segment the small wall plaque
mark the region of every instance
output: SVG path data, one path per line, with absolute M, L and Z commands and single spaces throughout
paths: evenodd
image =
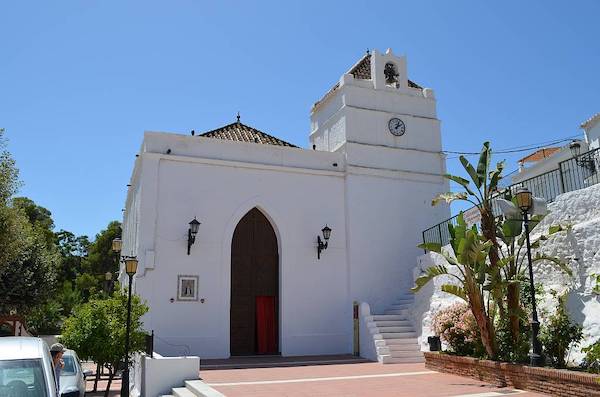
M 178 275 L 178 286 L 177 301 L 198 301 L 198 275 Z

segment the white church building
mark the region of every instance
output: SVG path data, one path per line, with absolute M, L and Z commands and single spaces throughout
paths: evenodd
M 353 302 L 368 302 L 372 313 L 381 313 L 409 295 L 416 259 L 420 254 L 421 231 L 451 215 L 448 206 L 431 207 L 431 198 L 450 189 L 442 175 L 446 172 L 434 92 L 408 79 L 406 57 L 374 51 L 365 55 L 311 108 L 309 148 L 301 148 L 238 121 L 213 130 L 195 135 L 146 131 L 132 174 L 125 207 L 122 255 L 136 255 L 140 263 L 134 281 L 135 290 L 151 308 L 143 319 L 145 329 L 155 331 L 155 351 L 164 355 L 194 354 L 204 358 L 226 358 L 239 355 L 280 354 L 284 356 L 353 353 L 354 343 Z M 361 343 L 372 336 L 360 334 Z

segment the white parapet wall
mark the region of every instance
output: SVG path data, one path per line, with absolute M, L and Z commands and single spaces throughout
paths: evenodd
M 571 278 L 546 260 L 534 264 L 534 283 L 544 286 L 544 294 L 537 297 L 539 315 L 543 327 L 548 316 L 554 312 L 557 302 L 553 292 L 559 295 L 568 293 L 567 307 L 571 320 L 583 326 L 584 341 L 578 346 L 573 347 L 569 355 L 569 361 L 573 364 L 579 364 L 584 356 L 580 349 L 600 340 L 600 297 L 594 290 L 600 270 L 600 183 L 587 188 L 563 194 L 557 197 L 554 202 L 548 205 L 549 214 L 532 231 L 531 236 L 533 241 L 543 232 L 547 232 L 549 226 L 556 225 L 568 226 L 567 231 L 551 235 L 541 246 L 540 250 L 543 254 L 560 258 L 567 263 L 573 273 Z M 440 285 L 450 282 L 451 277 L 440 277 L 435 279 L 417 293 L 411 315 L 419 336 L 422 350 L 428 350 L 427 337 L 433 335 L 431 328 L 431 317 L 441 309 L 460 299 L 440 291 Z M 428 267 L 442 264 L 453 270 L 439 254 L 427 253 L 417 258 L 417 265 L 413 272 L 414 280 Z
M 182 357 L 163 357 L 155 353 L 153 358 L 143 354 L 136 356 L 134 376 L 131 395 L 133 396 L 152 397 L 164 395 L 170 395 L 173 388 L 185 386 L 185 381 L 198 380 L 199 376 L 200 358 L 196 356 Z
M 375 344 L 372 336 L 370 332 L 367 324 L 371 315 L 371 310 L 369 304 L 365 302 L 361 302 L 359 308 L 359 342 L 360 356 L 373 361 L 377 361 L 377 354 Z
M 454 278 L 450 276 L 440 276 L 431 281 L 416 293 L 414 303 L 410 313 L 411 319 L 417 333 L 418 341 L 422 351 L 429 351 L 428 337 L 434 335 L 431 325 L 433 315 L 438 311 L 460 300 L 461 299 L 440 290 L 440 286 L 444 284 L 451 284 L 455 282 Z M 457 271 L 454 266 L 450 266 L 441 255 L 435 253 L 429 252 L 417 258 L 417 265 L 412 273 L 415 280 L 428 268 L 432 266 L 444 265 L 452 272 Z M 452 250 L 449 246 L 444 249 Z

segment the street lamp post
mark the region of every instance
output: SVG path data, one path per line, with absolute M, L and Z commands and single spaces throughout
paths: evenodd
M 129 348 L 130 344 L 131 310 L 132 284 L 133 277 L 137 270 L 138 261 L 136 257 L 124 257 L 125 269 L 128 276 L 128 294 L 127 315 L 126 330 L 125 353 L 125 367 L 122 373 L 122 378 L 121 397 L 129 397 Z
M 111 283 L 113 275 L 112 274 L 110 271 L 107 271 L 104 276 L 105 276 L 105 283 L 106 287 L 105 292 L 106 290 L 107 295 L 109 295 L 111 291 Z
M 529 233 L 529 212 L 533 206 L 533 198 L 532 194 L 528 189 L 523 187 L 518 189 L 515 195 L 517 205 L 521 211 L 523 216 L 523 220 L 526 238 L 528 264 L 531 294 L 532 314 L 532 319 L 530 323 L 531 329 L 531 336 L 532 352 L 530 356 L 530 361 L 531 365 L 536 367 L 543 366 L 543 362 L 542 349 L 538 337 L 540 325 L 538 320 L 535 293 L 535 288 L 533 276 L 533 272 L 531 254 L 531 247 Z

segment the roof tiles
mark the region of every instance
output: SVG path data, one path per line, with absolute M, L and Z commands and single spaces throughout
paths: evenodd
M 293 147 L 298 147 L 294 145 L 242 123 L 238 121 L 214 130 L 209 131 L 201 134 L 199 136 L 208 138 L 212 138 L 242 142 L 248 142 L 278 146 Z

